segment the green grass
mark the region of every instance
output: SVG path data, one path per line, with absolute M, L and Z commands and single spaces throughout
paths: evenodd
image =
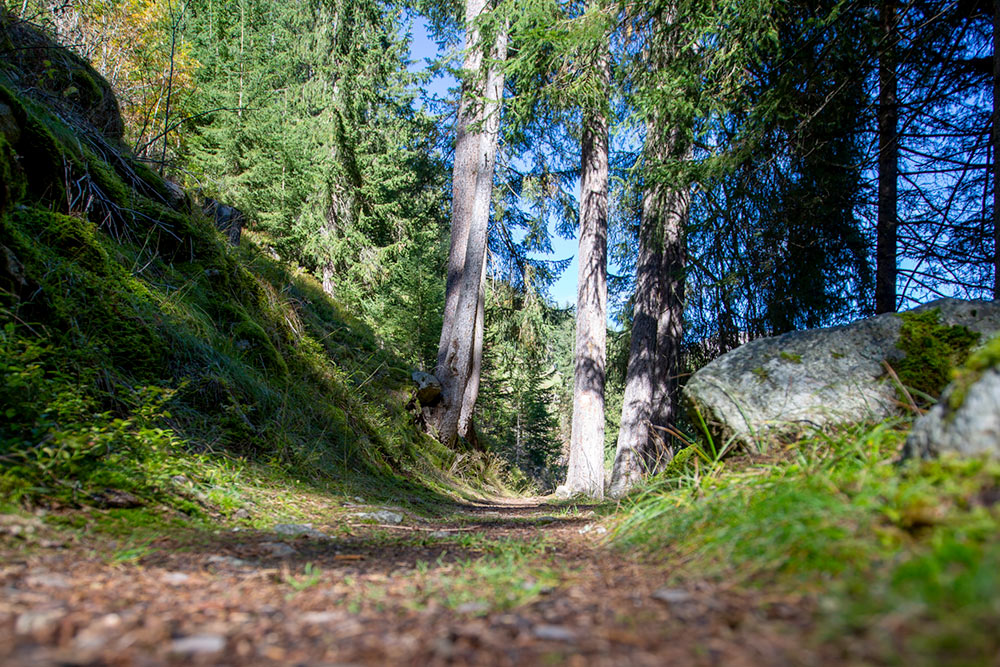
M 1000 639 L 994 631 L 1000 622 L 1000 462 L 948 459 L 898 464 L 894 460 L 907 431 L 903 423 L 889 422 L 873 427 L 857 427 L 832 436 L 816 437 L 769 456 L 718 463 L 660 478 L 636 498 L 617 527 L 614 540 L 623 548 L 638 549 L 681 566 L 677 576 L 709 576 L 749 586 L 766 586 L 813 593 L 822 599 L 823 629 L 827 637 L 859 636 L 877 659 L 964 662 L 973 663 L 1000 650 Z
M 529 541 L 514 539 L 492 539 L 481 536 L 465 536 L 449 542 L 459 551 L 482 550 L 484 555 L 463 558 L 455 562 L 446 562 L 447 551 L 441 554 L 436 563 L 418 562 L 408 594 L 411 608 L 424 608 L 432 602 L 477 615 L 514 608 L 531 602 L 559 583 L 562 574 L 557 563 L 546 556 L 551 547 L 544 539 Z

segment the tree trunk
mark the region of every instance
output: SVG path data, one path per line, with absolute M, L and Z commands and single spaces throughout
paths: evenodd
M 1000 160 L 998 156 L 1000 152 L 1000 0 L 994 0 L 993 5 L 993 111 L 992 119 L 993 185 L 994 189 L 993 202 L 994 244 L 994 278 L 993 299 L 1000 299 L 1000 184 Z
M 584 118 L 581 159 L 581 189 L 578 287 L 577 303 L 573 418 L 566 488 L 569 494 L 582 493 L 595 498 L 602 498 L 604 493 L 604 404 L 606 345 L 608 179 L 608 122 L 604 111 L 585 111 Z M 608 59 L 606 53 L 598 64 L 604 81 L 608 81 Z
M 897 80 L 895 56 L 896 46 L 896 13 L 895 0 L 883 0 L 881 7 L 882 36 L 883 42 L 879 58 L 879 94 L 878 117 L 879 134 L 878 179 L 878 210 L 877 219 L 875 309 L 876 314 L 896 311 L 897 255 L 897 187 L 898 165 L 898 131 Z
M 484 256 L 478 290 L 478 303 L 475 324 L 475 330 L 470 371 L 463 398 L 458 427 L 458 433 L 462 438 L 470 439 L 470 430 L 474 428 L 473 423 L 474 410 L 478 397 L 481 376 L 483 345 L 485 321 L 485 284 L 487 264 L 486 256 Z
M 469 239 L 469 231 L 476 187 L 477 167 L 482 137 L 475 127 L 481 120 L 481 107 L 477 101 L 483 91 L 480 73 L 482 62 L 482 52 L 477 46 L 479 37 L 473 23 L 486 6 L 486 0 L 468 0 L 466 4 L 466 26 L 464 72 L 466 77 L 463 81 L 455 130 L 456 134 L 455 152 L 453 164 L 450 245 L 446 285 L 444 318 L 439 346 L 437 367 L 443 367 L 452 335 L 458 303 L 460 287 L 465 266 L 465 255 Z
M 441 441 L 451 447 L 457 438 L 466 398 L 472 401 L 466 410 L 469 426 L 477 392 L 482 344 L 477 345 L 477 321 L 481 307 L 481 294 L 499 120 L 499 109 L 504 83 L 503 73 L 494 64 L 488 65 L 486 77 L 482 76 L 482 55 L 474 22 L 486 9 L 486 0 L 468 0 L 466 6 L 466 46 L 465 75 L 457 127 L 456 153 L 453 176 L 452 229 L 446 292 L 446 300 L 436 374 L 442 385 L 442 400 L 432 413 L 431 420 Z M 506 56 L 507 34 L 501 31 L 493 47 L 493 58 L 501 62 Z M 470 395 L 468 384 L 472 375 L 476 375 L 475 386 Z
M 677 413 L 677 395 L 683 320 L 686 248 L 684 231 L 690 200 L 689 191 L 654 182 L 644 192 L 633 326 L 621 424 L 609 493 L 613 497 L 623 496 L 645 476 L 669 460 L 662 427 L 672 425 Z M 654 164 L 672 158 L 681 139 L 675 131 L 665 138 L 657 121 L 648 127 L 647 140 Z
M 657 338 L 657 319 L 660 292 L 659 275 L 662 258 L 662 231 L 654 209 L 655 188 L 648 188 L 644 193 L 636 275 L 636 291 L 634 299 L 631 337 L 621 420 L 609 492 L 610 497 L 620 497 L 629 491 L 644 475 L 645 450 L 649 443 L 654 391 Z
M 686 188 L 668 188 L 658 208 L 662 216 L 663 241 L 660 270 L 660 309 L 658 313 L 655 373 L 651 442 L 646 451 L 646 470 L 659 470 L 672 458 L 666 447 L 667 437 L 664 428 L 673 425 L 679 413 L 679 381 L 681 370 L 681 350 L 685 296 L 687 251 L 686 242 L 686 226 L 690 204 L 690 191 Z M 687 157 L 691 155 L 688 148 Z

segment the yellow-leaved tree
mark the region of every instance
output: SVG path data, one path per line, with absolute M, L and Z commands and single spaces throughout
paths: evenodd
M 177 145 L 174 131 L 182 118 L 186 99 L 193 88 L 194 73 L 199 64 L 182 38 L 186 4 L 174 0 L 24 0 L 18 10 L 22 19 L 31 21 L 51 31 L 57 40 L 90 61 L 98 72 L 107 79 L 118 97 L 125 126 L 125 137 L 140 157 L 161 163 L 167 159 L 171 148 Z

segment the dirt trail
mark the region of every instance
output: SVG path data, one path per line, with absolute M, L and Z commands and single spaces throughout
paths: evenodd
M 253 530 L 184 533 L 143 543 L 90 538 L 63 544 L 38 530 L 29 541 L 9 529 L 0 556 L 0 664 L 8 665 L 341 665 L 345 664 L 514 665 L 741 665 L 816 664 L 823 662 L 803 642 L 812 615 L 807 601 L 767 598 L 697 582 L 666 588 L 664 566 L 644 564 L 601 546 L 602 527 L 588 510 L 572 512 L 536 500 L 463 507 L 446 521 L 430 522 L 409 518 L 400 526 L 359 525 L 343 520 L 313 527 L 317 533 L 294 536 Z

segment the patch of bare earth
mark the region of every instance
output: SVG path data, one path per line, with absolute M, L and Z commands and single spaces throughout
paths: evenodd
M 470 508 L 454 521 L 435 524 L 408 521 L 406 526 L 316 525 L 317 533 L 297 536 L 247 530 L 162 538 L 136 547 L 93 538 L 63 543 L 36 539 L 27 550 L 22 536 L 7 536 L 0 557 L 0 663 L 7 665 L 339 665 L 346 664 L 509 665 L 772 665 L 824 663 L 806 641 L 814 606 L 806 599 L 775 598 L 693 581 L 681 587 L 666 586 L 664 567 L 642 563 L 600 545 L 600 530 L 592 517 L 559 514 L 559 509 L 534 502 Z M 556 579 L 505 602 L 456 602 L 475 598 L 484 575 L 467 576 L 476 563 L 488 562 L 496 544 L 517 541 L 546 544 L 515 563 L 516 570 L 540 567 Z M 528 578 L 511 580 L 511 586 L 524 586 Z

